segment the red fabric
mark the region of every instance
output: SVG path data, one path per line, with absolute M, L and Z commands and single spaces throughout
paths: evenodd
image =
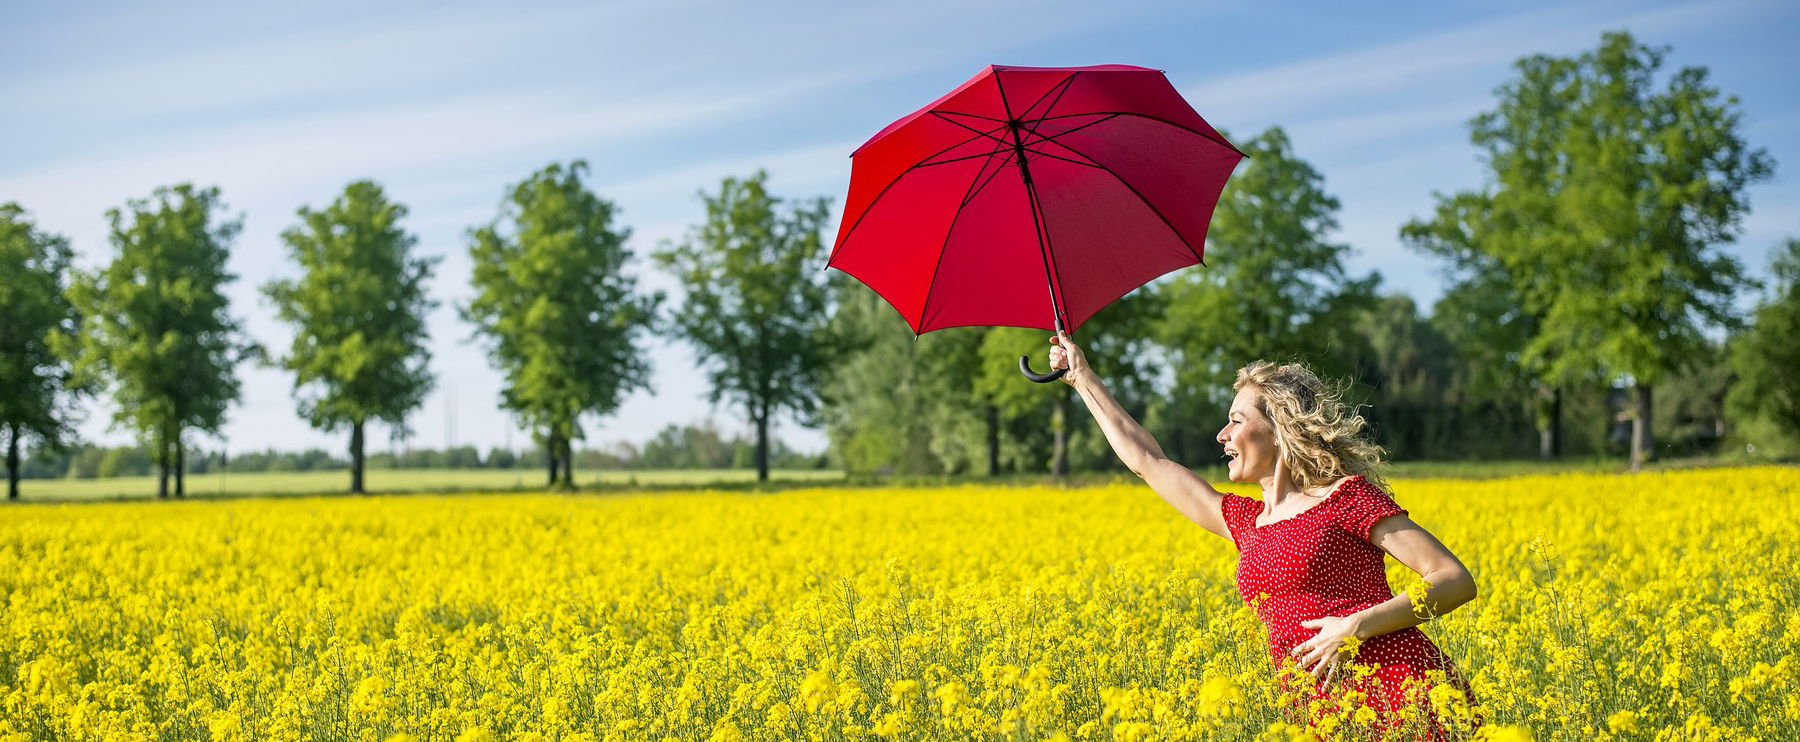
M 844 215 L 829 264 L 857 278 L 891 302 L 917 334 L 954 326 L 997 325 L 1052 329 L 1051 285 L 1070 332 L 1106 304 L 1159 275 L 1201 261 L 1207 227 L 1224 184 L 1242 156 L 1183 100 L 1160 71 L 1121 64 L 1073 68 L 990 67 L 938 100 L 888 126 L 855 151 Z M 1015 145 L 1023 144 L 1049 244 L 1050 279 Z
M 1300 626 L 1301 621 L 1332 616 L 1345 616 L 1389 600 L 1394 595 L 1383 571 L 1386 553 L 1368 540 L 1373 525 L 1383 518 L 1408 512 L 1361 475 L 1344 480 L 1327 498 L 1295 516 L 1258 527 L 1254 524 L 1264 509 L 1262 501 L 1226 493 L 1221 508 L 1240 555 L 1236 576 L 1240 597 L 1255 607 L 1268 632 L 1271 660 L 1278 668 L 1294 647 L 1317 634 L 1318 629 Z M 1407 705 L 1424 703 L 1418 696 L 1405 696 L 1406 684 L 1424 682 L 1426 670 L 1438 669 L 1475 704 L 1474 694 L 1452 663 L 1417 626 L 1363 640 L 1353 662 L 1380 665 L 1370 680 L 1324 688 L 1322 683 L 1302 690 L 1301 708 L 1312 698 L 1326 698 L 1332 705 L 1345 689 L 1355 688 L 1368 694 L 1367 703 L 1384 722 L 1398 724 L 1396 712 Z M 1433 739 L 1445 734 L 1433 715 Z M 1339 667 L 1338 676 L 1348 680 L 1350 667 Z

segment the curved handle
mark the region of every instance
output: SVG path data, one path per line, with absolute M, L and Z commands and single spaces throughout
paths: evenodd
M 1040 374 L 1033 371 L 1030 365 L 1030 357 L 1022 354 L 1019 359 L 1019 369 L 1025 377 L 1036 383 L 1047 383 L 1061 379 L 1067 372 L 1067 368 L 1060 368 L 1045 374 Z

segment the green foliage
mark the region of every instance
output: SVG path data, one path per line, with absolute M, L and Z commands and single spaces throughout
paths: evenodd
M 633 253 L 624 246 L 630 230 L 612 226 L 616 206 L 590 192 L 580 180 L 587 163 L 577 160 L 566 167 L 553 163 L 513 187 L 497 221 L 470 231 L 475 296 L 460 312 L 487 344 L 492 362 L 506 378 L 502 406 L 517 413 L 531 428 L 540 430 L 568 473 L 572 439 L 585 437 L 578 420 L 583 414 L 607 415 L 615 411 L 630 391 L 649 388 L 649 369 L 639 337 L 653 325 L 662 294 L 639 294 L 635 278 L 624 271 Z
M 1419 314 L 1414 301 L 1405 295 L 1388 295 L 1358 317 L 1358 333 L 1366 349 L 1358 373 L 1359 382 L 1368 386 L 1369 406 L 1361 412 L 1372 424 L 1374 437 L 1394 457 L 1419 457 L 1431 452 L 1458 448 L 1464 441 L 1458 440 L 1469 427 L 1454 407 L 1460 362 L 1450 341 Z
M 948 379 L 933 379 L 922 362 L 944 342 L 937 335 L 956 332 L 971 336 L 966 327 L 915 337 L 897 314 L 879 295 L 841 273 L 832 275 L 836 296 L 829 334 L 842 339 L 839 358 L 828 370 L 828 377 L 821 386 L 821 413 L 834 453 L 847 471 L 911 474 L 939 473 L 944 466 L 933 454 L 934 429 L 931 424 L 944 407 L 957 406 L 963 414 L 949 417 L 970 416 L 968 407 L 957 403 L 955 389 L 967 389 L 967 379 L 960 384 Z
M 1750 147 L 1743 137 L 1737 101 L 1708 84 L 1706 68 L 1684 66 L 1658 91 L 1655 80 L 1668 50 L 1640 45 L 1627 33 L 1608 33 L 1599 48 L 1580 56 L 1580 96 L 1562 115 L 1568 117 L 1560 153 L 1567 164 L 1568 186 L 1557 201 L 1558 221 L 1572 228 L 1559 262 L 1542 343 L 1564 345 L 1594 341 L 1599 359 L 1610 371 L 1631 376 L 1639 385 L 1655 384 L 1706 349 L 1703 327 L 1737 327 L 1730 300 L 1747 283 L 1738 260 L 1714 246 L 1733 241 L 1748 205 L 1747 185 L 1771 176 L 1774 162 L 1765 150 Z
M 80 389 L 73 382 L 71 365 L 59 347 L 66 348 L 80 320 L 65 294 L 73 255 L 66 238 L 38 230 L 18 203 L 0 204 L 0 274 L 6 277 L 0 284 L 0 391 L 0 432 L 6 439 L 9 497 L 17 498 L 17 479 L 21 474 L 20 448 L 27 437 L 34 438 L 42 448 L 63 448 L 72 432 L 73 404 Z
M 993 405 L 1001 420 L 1000 455 L 1004 469 L 1026 472 L 1042 472 L 1055 466 L 1055 435 L 1058 424 L 1067 425 L 1067 418 L 1057 420 L 1057 405 L 1068 400 L 1072 392 L 1065 383 L 1036 384 L 1022 377 L 1017 368 L 1017 357 L 1022 354 L 1032 356 L 1034 367 L 1040 370 L 1048 368 L 1044 360 L 1051 333 L 1042 330 L 1011 327 L 993 327 L 981 338 L 973 391 Z
M 1730 343 L 1730 365 L 1737 383 L 1730 389 L 1727 402 L 1732 417 L 1749 429 L 1768 431 L 1761 448 L 1771 450 L 1800 448 L 1800 363 L 1800 290 L 1800 238 L 1784 242 L 1770 266 L 1774 281 L 1764 302 L 1755 310 L 1751 325 Z
M 1180 272 L 1159 287 L 1165 311 L 1157 332 L 1172 365 L 1174 389 L 1154 428 L 1178 426 L 1193 428 L 1170 438 L 1176 458 L 1217 454 L 1212 431 L 1201 431 L 1214 420 L 1223 425 L 1237 369 L 1253 360 L 1306 361 L 1320 374 L 1343 377 L 1352 370 L 1345 361 L 1354 350 L 1352 328 L 1357 314 L 1373 304 L 1379 273 L 1352 279 L 1342 263 L 1351 248 L 1326 238 L 1337 226 L 1338 200 L 1325 191 L 1322 174 L 1294 153 L 1286 133 L 1276 126 L 1239 145 L 1251 157 L 1228 185 L 1216 209 L 1208 235 L 1208 268 Z
M 221 219 L 214 213 L 224 208 L 217 189 L 180 185 L 156 189 L 150 199 L 129 201 L 126 210 L 112 209 L 107 212 L 115 258 L 95 274 L 76 276 L 68 295 L 83 317 L 76 372 L 82 381 L 106 380 L 113 388 L 117 409 L 115 424 L 130 427 L 148 445 L 164 473 L 180 471 L 172 459 L 180 457 L 183 430 L 194 429 L 217 434 L 228 406 L 240 396 L 235 364 L 261 350 L 243 338 L 239 324 L 229 316 L 224 286 L 236 277 L 226 270 L 229 246 L 241 228 L 242 219 Z
M 131 475 L 140 475 L 148 473 L 154 464 L 146 450 L 140 446 L 112 448 L 101 458 L 94 476 L 101 478 L 107 478 Z
M 1533 379 L 1544 391 L 1628 375 L 1635 387 L 1638 461 L 1650 454 L 1651 388 L 1708 351 L 1705 328 L 1737 326 L 1730 299 L 1747 281 L 1735 258 L 1713 248 L 1733 239 L 1748 205 L 1746 186 L 1771 175 L 1773 163 L 1765 151 L 1751 148 L 1743 139 L 1737 102 L 1709 85 L 1704 67 L 1679 69 L 1659 90 L 1657 80 L 1667 50 L 1639 45 L 1628 33 L 1607 33 L 1599 48 L 1571 59 L 1532 55 L 1516 63 L 1517 76 L 1496 90 L 1497 108 L 1472 120 L 1472 139 L 1486 158 L 1490 180 L 1481 190 L 1440 197 L 1433 219 L 1409 222 L 1401 231 L 1408 244 L 1451 261 L 1451 285 L 1439 309 L 1440 323 L 1478 370 L 1471 387 L 1505 395 L 1511 379 Z M 1553 424 L 1553 408 L 1539 407 L 1540 427 Z
M 791 411 L 804 422 L 816 422 L 822 384 L 838 343 L 829 335 L 830 292 L 820 269 L 827 257 L 820 234 L 829 213 L 825 198 L 802 202 L 782 213 L 782 200 L 767 193 L 765 172 L 759 171 L 748 179 L 725 178 L 717 195 L 701 193 L 707 217 L 683 239 L 654 254 L 657 264 L 680 280 L 686 297 L 671 322 L 675 334 L 690 342 L 709 377 L 711 402 L 726 400 L 744 407 L 757 431 L 759 478 L 767 479 L 767 424 L 781 410 Z
M 399 226 L 407 208 L 389 201 L 378 184 L 364 180 L 351 183 L 340 198 L 322 212 L 300 207 L 300 223 L 281 234 L 291 257 L 304 270 L 300 279 L 271 281 L 262 288 L 275 305 L 278 318 L 296 327 L 291 352 L 280 364 L 294 373 L 299 411 L 316 429 L 351 428 L 352 492 L 363 492 L 364 423 L 374 418 L 402 428 L 407 414 L 420 405 L 432 387 L 425 316 L 435 305 L 423 287 L 438 259 L 413 258 L 410 252 L 417 239 Z
M 282 367 L 294 373 L 300 414 L 314 427 L 329 431 L 374 418 L 400 427 L 432 387 L 425 315 L 438 305 L 425 292 L 425 283 L 440 258 L 416 258 L 411 253 L 417 239 L 399 226 L 408 209 L 387 199 L 380 186 L 367 180 L 351 183 L 337 200 L 321 211 L 299 208 L 300 223 L 281 233 L 291 259 L 303 269 L 300 278 L 270 281 L 261 288 L 273 304 L 278 318 L 294 327 L 295 335 L 288 355 L 279 361 Z

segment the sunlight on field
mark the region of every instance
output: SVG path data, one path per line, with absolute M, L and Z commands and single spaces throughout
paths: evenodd
M 531 469 L 368 469 L 365 486 L 370 492 L 473 491 L 504 489 L 542 489 L 547 479 L 547 472 Z M 266 472 L 189 475 L 186 483 L 190 497 L 259 494 L 317 494 L 347 492 L 351 475 L 345 470 L 298 472 Z M 158 482 L 154 475 L 97 479 L 26 480 L 21 484 L 23 500 L 51 500 L 135 498 L 154 498 Z M 588 471 L 577 469 L 573 480 L 580 486 L 604 485 L 695 486 L 753 482 L 757 473 L 751 469 L 654 470 L 627 471 L 622 470 Z M 841 470 L 772 470 L 771 479 L 786 481 L 827 481 L 843 479 Z
M 1186 522 L 1141 485 L 1069 489 L 987 487 L 613 496 L 486 495 L 78 504 L 0 509 L 0 739 L 465 739 L 611 740 L 682 739 L 1287 739 L 1259 626 L 1234 593 L 1232 545 Z M 1399 480 L 1397 499 L 1462 557 L 1478 577 L 1480 599 L 1424 627 L 1470 677 L 1492 727 L 1522 725 L 1537 739 L 1800 739 L 1799 638 L 1800 470 L 1765 468 L 1606 476 L 1539 476 L 1487 481 Z M 1322 736 L 1356 739 L 1356 720 L 1322 719 Z M 1402 589 L 1412 575 L 1390 560 L 1390 578 Z M 1460 698 L 1439 695 L 1435 702 L 1455 718 Z

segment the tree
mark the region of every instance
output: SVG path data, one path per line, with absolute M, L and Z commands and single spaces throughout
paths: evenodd
M 1660 91 L 1653 86 L 1668 49 L 1645 47 L 1623 32 L 1605 34 L 1599 49 L 1581 55 L 1581 95 L 1570 111 L 1566 154 L 1570 162 L 1570 184 L 1557 206 L 1572 228 L 1576 250 L 1555 280 L 1559 296 L 1546 320 L 1544 336 L 1551 338 L 1590 338 L 1597 341 L 1597 353 L 1608 368 L 1631 379 L 1633 395 L 1632 463 L 1634 470 L 1653 457 L 1652 387 L 1707 349 L 1703 328 L 1740 326 L 1730 304 L 1735 291 L 1747 284 L 1739 261 L 1715 247 L 1734 241 L 1748 204 L 1747 185 L 1771 176 L 1774 162 L 1764 149 L 1752 149 L 1743 138 L 1737 100 L 1709 85 L 1704 67 L 1682 67 Z
M 1373 305 L 1379 273 L 1352 279 L 1342 263 L 1351 248 L 1326 238 L 1337 226 L 1338 200 L 1325 191 L 1322 174 L 1294 153 L 1285 131 L 1275 126 L 1243 144 L 1247 166 L 1230 181 L 1217 207 L 1208 234 L 1208 268 L 1180 272 L 1160 286 L 1165 313 L 1157 335 L 1170 354 L 1175 386 L 1167 406 L 1155 416 L 1174 425 L 1161 439 L 1172 455 L 1191 461 L 1218 450 L 1211 430 L 1192 430 L 1195 420 L 1224 421 L 1237 368 L 1256 359 L 1310 361 L 1321 374 L 1344 376 L 1350 369 L 1342 360 L 1346 344 L 1354 342 L 1356 315 Z
M 633 253 L 624 246 L 630 229 L 612 227 L 616 206 L 588 190 L 580 180 L 588 165 L 578 159 L 566 167 L 553 163 L 513 187 L 496 222 L 470 231 L 475 297 L 459 310 L 464 319 L 476 325 L 475 335 L 488 343 L 491 362 L 507 377 L 501 403 L 539 432 L 548 455 L 549 484 L 572 488 L 572 439 L 585 437 L 578 420 L 583 414 L 608 415 L 615 411 L 629 392 L 649 388 L 649 371 L 640 336 L 652 328 L 661 293 L 639 294 L 635 277 L 623 272 Z
M 1395 456 L 1416 459 L 1468 456 L 1469 411 L 1459 393 L 1467 365 L 1453 343 L 1427 319 L 1419 316 L 1415 302 L 1405 294 L 1386 295 L 1361 318 L 1359 329 L 1367 356 L 1359 360 L 1357 376 L 1372 390 L 1372 408 L 1363 413 L 1370 419 L 1377 441 Z M 1488 421 L 1476 435 L 1488 439 L 1508 438 L 1513 431 L 1506 418 L 1489 415 L 1483 417 Z
M 1519 354 L 1519 365 L 1547 385 L 1559 387 L 1603 373 L 1629 377 L 1633 388 L 1632 468 L 1653 457 L 1652 387 L 1706 351 L 1705 327 L 1736 327 L 1729 299 L 1747 281 L 1736 259 L 1713 248 L 1734 239 L 1747 204 L 1746 186 L 1770 175 L 1774 164 L 1766 151 L 1749 147 L 1740 134 L 1737 101 L 1709 85 L 1704 67 L 1682 67 L 1660 91 L 1654 87 L 1667 50 L 1645 47 L 1623 32 L 1605 34 L 1599 48 L 1572 59 L 1536 55 L 1518 61 L 1519 77 L 1498 89 L 1499 107 L 1473 120 L 1473 141 L 1485 149 L 1493 181 L 1487 191 L 1442 200 L 1434 223 L 1412 223 L 1404 233 L 1418 246 L 1462 259 L 1483 286 L 1508 288 L 1508 302 L 1522 308 L 1522 327 L 1500 328 L 1499 337 L 1529 336 Z
M 18 203 L 0 204 L 0 274 L 8 277 L 0 283 L 0 391 L 0 427 L 7 436 L 8 499 L 18 499 L 22 442 L 27 435 L 36 439 L 40 449 L 63 450 L 71 438 L 75 398 L 85 391 L 73 385 L 73 371 L 67 357 L 67 341 L 77 329 L 79 318 L 66 295 L 72 256 L 67 238 L 38 230 Z
M 1571 385 L 1594 380 L 1599 370 L 1588 346 L 1562 347 L 1539 346 L 1537 353 L 1524 352 L 1538 335 L 1548 301 L 1542 278 L 1551 269 L 1538 264 L 1538 255 L 1553 254 L 1559 248 L 1540 244 L 1560 237 L 1548 196 L 1560 190 L 1562 180 L 1545 165 L 1545 154 L 1520 141 L 1542 136 L 1541 127 L 1505 118 L 1529 106 L 1505 102 L 1498 113 L 1484 114 L 1473 121 L 1475 142 L 1485 148 L 1493 182 L 1486 190 L 1437 196 L 1439 202 L 1432 220 L 1411 220 L 1400 229 L 1401 239 L 1412 248 L 1447 260 L 1445 292 L 1433 310 L 1433 323 L 1467 361 L 1466 391 L 1479 400 L 1532 394 L 1540 460 L 1557 459 L 1563 451 L 1561 425 L 1564 390 Z M 1535 58 L 1520 63 L 1525 80 L 1502 88 L 1502 98 L 1521 97 L 1537 101 L 1558 99 L 1545 89 L 1558 86 L 1557 66 Z M 1528 85 L 1536 86 L 1530 94 L 1515 92 Z
M 1040 385 L 1022 378 L 1017 368 L 1017 358 L 1023 351 L 1040 360 L 1049 346 L 1046 339 L 1052 334 L 1043 330 L 1004 326 L 991 328 L 983 335 L 976 367 L 975 390 L 992 404 L 1000 424 L 996 433 L 1001 451 L 998 455 L 1017 471 L 1047 471 L 1060 478 L 1069 472 L 1067 437 L 1069 430 L 1069 399 L 1074 391 L 1062 382 Z M 1084 323 L 1082 337 L 1083 343 L 1088 334 Z
M 240 385 L 234 370 L 238 362 L 261 353 L 229 315 L 224 286 L 236 278 L 226 270 L 230 244 L 241 228 L 243 218 L 221 219 L 214 213 L 224 208 L 217 189 L 181 185 L 157 188 L 150 199 L 128 200 L 127 212 L 111 208 L 107 213 L 115 256 L 109 265 L 95 273 L 76 275 L 69 296 L 83 318 L 76 372 L 79 384 L 104 380 L 115 389 L 115 424 L 133 428 L 151 451 L 159 472 L 158 497 L 167 498 L 170 473 L 175 475 L 175 495 L 184 496 L 185 432 L 190 429 L 217 434 L 228 406 L 239 397 Z
M 710 378 L 712 403 L 727 399 L 744 407 L 756 431 L 758 481 L 768 480 L 769 422 L 784 409 L 811 423 L 817 416 L 820 387 L 837 345 L 828 332 L 830 293 L 821 269 L 827 257 L 820 232 L 828 216 L 828 200 L 821 198 L 801 202 L 783 212 L 782 201 L 766 192 L 767 172 L 759 171 L 748 179 L 725 178 L 716 196 L 701 192 L 707 216 L 683 239 L 654 254 L 658 264 L 679 280 L 687 296 L 671 323 L 676 334 L 690 342 Z
M 966 372 L 976 380 L 974 391 L 993 408 L 1003 425 L 994 433 L 996 439 L 1006 438 L 1017 449 L 1020 469 L 1034 469 L 1045 464 L 1052 475 L 1063 478 L 1076 467 L 1076 454 L 1081 454 L 1083 467 L 1118 466 L 1116 457 L 1096 426 L 1081 424 L 1076 420 L 1073 390 L 1064 384 L 1036 385 L 1019 376 L 1016 357 L 1023 351 L 1040 360 L 1049 348 L 1050 331 L 1006 327 L 988 330 L 980 345 L 976 364 Z M 1153 290 L 1137 289 L 1107 305 L 1083 323 L 1079 334 L 1073 337 L 1125 410 L 1141 418 L 1149 407 L 1154 368 L 1150 360 L 1150 346 L 1162 296 Z M 1048 457 L 1042 455 L 1043 433 L 1047 432 Z
M 931 473 L 939 469 L 931 453 L 935 432 L 924 410 L 944 395 L 945 385 L 932 383 L 922 362 L 925 345 L 940 345 L 934 334 L 915 337 L 885 300 L 871 290 L 843 274 L 832 275 L 836 295 L 830 333 L 841 339 L 839 360 L 831 365 L 821 388 L 821 413 L 832 449 L 848 472 L 884 471 L 910 474 Z
M 1731 343 L 1730 361 L 1737 378 L 1727 397 L 1728 410 L 1738 419 L 1767 421 L 1792 443 L 1800 443 L 1800 373 L 1795 373 L 1800 367 L 1800 334 L 1800 239 L 1787 240 L 1772 261 L 1771 272 L 1775 281 L 1765 300 L 1755 311 L 1751 325 Z
M 304 271 L 298 280 L 279 279 L 266 283 L 261 290 L 274 304 L 278 318 L 296 329 L 289 355 L 278 362 L 293 374 L 300 415 L 314 427 L 330 432 L 350 427 L 351 493 L 364 493 L 364 425 L 371 418 L 403 426 L 406 415 L 420 405 L 434 383 L 428 368 L 426 314 L 438 305 L 426 295 L 424 286 L 439 258 L 415 258 L 410 253 L 417 240 L 399 225 L 407 207 L 389 201 L 378 184 L 366 180 L 350 183 L 341 196 L 323 211 L 299 208 L 300 223 L 282 233 L 289 255 Z
M 979 351 L 987 327 L 956 327 L 915 336 L 886 301 L 847 274 L 833 273 L 830 280 L 836 298 L 828 335 L 837 338 L 838 354 L 822 386 L 820 411 L 834 453 L 848 471 L 886 471 L 911 474 L 975 471 L 984 467 L 992 475 L 998 468 L 998 416 L 989 400 L 977 390 Z

